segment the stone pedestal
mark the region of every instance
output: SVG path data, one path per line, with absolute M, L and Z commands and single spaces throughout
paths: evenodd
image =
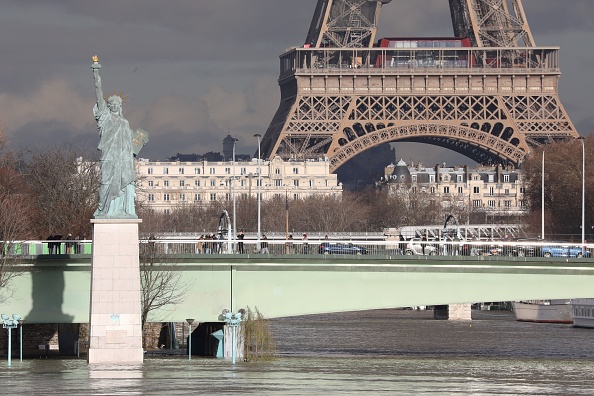
M 138 224 L 142 221 L 138 219 L 93 219 L 93 243 L 90 310 L 90 333 L 88 357 L 88 363 L 143 363 L 143 358 L 141 318 L 141 303 Z

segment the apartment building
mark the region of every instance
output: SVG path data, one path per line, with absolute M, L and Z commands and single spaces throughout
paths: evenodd
M 138 159 L 137 199 L 153 209 L 166 212 L 184 205 L 204 204 L 228 201 L 250 197 L 256 198 L 259 190 L 262 200 L 269 200 L 275 197 L 294 200 L 301 199 L 315 195 L 331 196 L 340 198 L 342 194 L 342 185 L 338 183 L 337 176 L 329 172 L 329 161 L 325 159 L 302 161 L 284 161 L 278 157 L 268 161 L 254 159 L 250 161 L 192 162 L 155 162 L 145 159 Z

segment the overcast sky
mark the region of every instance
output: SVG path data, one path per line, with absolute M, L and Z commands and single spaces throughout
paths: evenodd
M 90 67 L 92 54 L 99 54 L 104 93 L 121 92 L 129 96 L 123 111 L 133 128 L 143 128 L 150 133 L 150 141 L 141 153 L 141 157 L 159 161 L 177 153 L 200 153 L 222 150 L 222 141 L 228 132 L 239 139 L 237 152 L 253 154 L 256 149 L 255 133 L 264 134 L 278 106 L 280 95 L 278 86 L 279 56 L 288 47 L 303 44 L 317 1 L 311 0 L 0 0 L 0 119 L 12 148 L 72 144 L 95 147 L 98 141 L 92 110 L 94 102 L 94 85 Z M 594 128 L 593 106 L 594 77 L 594 0 L 524 0 L 524 6 L 537 46 L 561 46 L 561 68 L 560 93 L 562 102 L 580 133 L 587 136 Z M 447 0 L 397 0 L 383 7 L 378 36 L 453 36 Z M 397 155 L 429 164 L 440 162 L 470 163 L 458 154 L 417 144 L 395 144 Z

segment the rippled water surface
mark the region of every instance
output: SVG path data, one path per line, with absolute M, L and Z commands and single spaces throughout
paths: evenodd
M 25 360 L 22 364 L 14 360 L 11 369 L 0 363 L 0 383 L 3 390 L 13 389 L 12 394 L 122 395 L 146 394 L 159 395 L 208 394 L 339 394 L 532 395 L 594 395 L 594 330 L 574 328 L 568 325 L 518 323 L 510 312 L 473 311 L 474 320 L 470 322 L 435 321 L 429 311 L 380 310 L 354 313 L 299 317 L 273 321 L 273 330 L 277 339 L 280 358 L 271 362 L 246 363 L 238 362 L 234 367 L 230 361 L 206 358 L 162 357 L 147 358 L 141 367 L 119 366 L 89 367 L 84 360 Z

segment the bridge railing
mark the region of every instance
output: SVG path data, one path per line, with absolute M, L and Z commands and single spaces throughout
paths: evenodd
M 590 243 L 583 244 L 564 242 L 550 242 L 537 240 L 515 241 L 484 241 L 423 240 L 416 238 L 408 241 L 335 240 L 329 239 L 291 240 L 280 239 L 260 240 L 253 239 L 237 240 L 164 239 L 144 239 L 139 241 L 139 248 L 141 256 L 149 254 L 162 255 L 220 255 L 233 254 L 263 257 L 272 256 L 321 255 L 328 258 L 349 256 L 362 258 L 369 257 L 379 257 L 390 258 L 398 256 L 456 256 L 479 257 L 523 257 L 544 258 L 552 257 L 593 259 L 594 244 Z M 26 257 L 45 255 L 67 256 L 76 255 L 92 255 L 92 240 L 79 240 L 73 241 L 63 240 L 61 241 L 23 241 L 5 244 L 5 256 Z

